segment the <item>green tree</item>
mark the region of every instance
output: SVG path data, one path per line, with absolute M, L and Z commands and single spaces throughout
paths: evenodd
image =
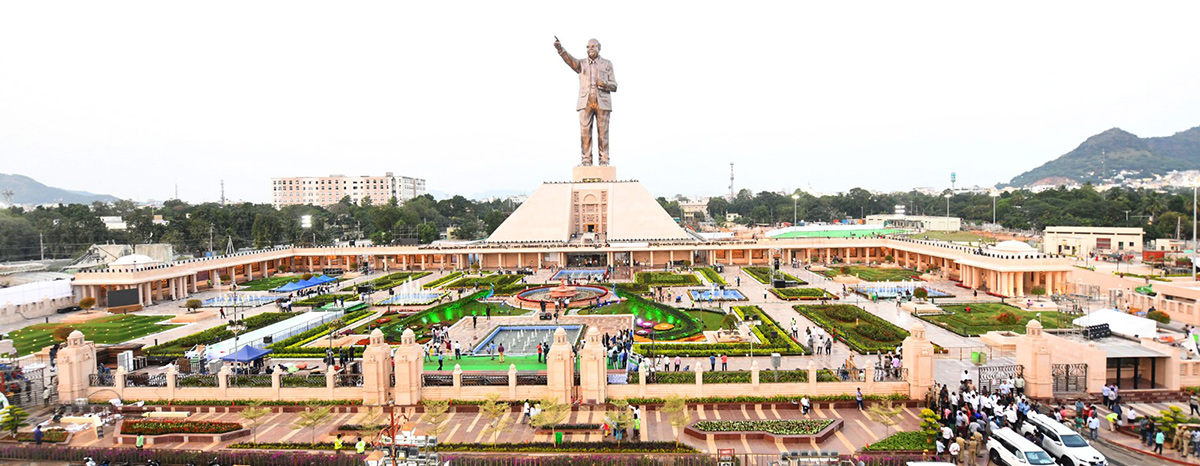
M 489 437 L 490 442 L 494 444 L 498 435 L 508 429 L 510 422 L 508 415 L 510 411 L 510 407 L 509 403 L 503 403 L 499 401 L 500 394 L 496 393 L 489 393 L 486 397 L 484 402 L 480 407 L 480 412 L 483 418 L 487 419 L 488 421 L 483 430 L 483 434 Z
M 721 328 L 728 330 L 734 330 L 738 325 L 739 321 L 737 317 L 734 312 L 729 312 L 724 315 L 721 322 Z
M 438 228 L 434 225 L 430 223 L 423 223 L 419 225 L 417 230 L 419 243 L 428 244 L 438 239 L 439 233 Z
M 937 414 L 933 411 L 927 408 L 921 410 L 921 417 L 920 426 L 921 430 L 926 436 L 926 444 L 932 444 L 940 432 L 942 426 L 941 425 Z
M 16 437 L 17 431 L 21 426 L 28 425 L 24 421 L 29 418 L 29 414 L 24 410 L 18 406 L 14 405 L 10 405 L 0 410 L 0 429 L 10 432 L 13 437 Z
M 1039 298 L 1039 301 L 1046 293 L 1045 287 L 1039 285 L 1037 286 L 1033 286 L 1030 291 L 1031 294 Z
M 440 437 L 450 426 L 445 422 L 449 416 L 448 412 L 450 405 L 449 399 L 423 399 L 422 403 L 424 407 L 424 412 L 419 420 L 430 425 L 429 434 L 434 437 Z
M 928 291 L 923 287 L 917 287 L 913 292 L 913 296 L 917 299 L 923 301 L 928 298 Z
M 185 306 L 188 310 L 188 313 L 195 313 L 197 309 L 201 308 L 203 306 L 203 302 L 199 299 L 193 299 L 189 299 L 185 302 Z
M 326 406 L 314 408 L 310 406 L 301 412 L 297 413 L 297 418 L 291 426 L 294 429 L 310 429 L 311 437 L 311 442 L 316 443 L 315 436 L 316 429 L 325 424 L 332 416 L 331 407 Z
M 261 406 L 261 402 L 252 402 L 238 414 L 248 422 L 247 427 L 252 431 L 252 441 L 257 443 L 256 436 L 256 429 L 262 425 L 263 418 L 271 413 L 271 409 L 266 407 Z
M 624 399 L 619 399 L 611 402 L 613 409 L 606 412 L 605 418 L 613 425 L 614 429 L 623 431 L 629 427 L 633 422 L 632 415 L 629 409 L 629 402 Z M 618 440 L 618 445 L 621 443 Z
M 79 301 L 78 305 L 87 312 L 90 312 L 91 308 L 96 305 L 96 299 L 93 297 L 85 297 Z
M 669 424 L 672 426 L 677 434 L 675 439 L 678 447 L 680 439 L 685 427 L 691 422 L 691 417 L 684 398 L 678 395 L 672 395 L 666 398 L 663 410 L 667 415 Z
M 551 430 L 552 435 L 556 430 L 557 425 L 563 422 L 570 413 L 570 405 L 559 401 L 556 397 L 551 396 L 545 398 L 540 401 L 540 412 L 531 418 L 530 423 L 533 427 L 543 429 Z

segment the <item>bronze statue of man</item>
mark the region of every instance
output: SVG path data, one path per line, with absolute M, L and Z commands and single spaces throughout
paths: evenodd
M 580 116 L 582 155 L 581 166 L 590 166 L 594 163 L 591 147 L 593 121 L 595 121 L 599 156 L 599 165 L 607 166 L 609 162 L 609 150 L 608 128 L 611 110 L 611 92 L 618 91 L 611 62 L 599 56 L 600 44 L 597 39 L 589 39 L 587 46 L 587 59 L 578 60 L 563 49 L 557 37 L 554 45 L 560 56 L 569 67 L 579 74 L 580 86 L 577 107 Z

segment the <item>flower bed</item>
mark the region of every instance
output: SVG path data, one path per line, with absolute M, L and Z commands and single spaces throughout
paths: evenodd
M 66 441 L 68 434 L 65 430 L 56 428 L 52 429 L 44 429 L 42 441 L 46 443 L 58 443 Z M 34 435 L 32 431 L 27 432 L 18 432 L 17 439 L 20 442 L 34 442 Z
M 839 298 L 821 288 L 771 288 L 770 292 L 780 299 L 787 300 L 812 300 L 831 299 L 835 300 Z
M 354 455 L 344 455 L 338 456 L 323 454 L 291 453 L 285 456 L 266 452 L 232 452 L 166 449 L 153 449 L 139 450 L 132 448 L 82 448 L 59 445 L 7 445 L 0 447 L 0 458 L 11 460 L 36 460 L 46 462 L 57 462 L 79 464 L 80 459 L 86 456 L 110 461 L 114 463 L 125 462 L 136 464 L 145 464 L 150 457 L 164 464 L 178 465 L 185 464 L 207 464 L 211 460 L 216 460 L 220 464 L 237 464 L 261 466 L 291 466 L 317 464 L 324 466 L 361 466 L 362 457 Z
M 991 331 L 1008 331 L 1020 334 L 1025 334 L 1025 325 L 1031 320 L 1036 320 L 1041 313 L 1041 322 L 1046 329 L 1060 328 L 1060 320 L 1065 322 L 1066 318 L 1053 310 L 1041 311 L 1028 311 L 1000 303 L 972 303 L 970 304 L 956 304 L 940 306 L 945 313 L 933 315 L 917 315 L 921 319 L 962 336 L 975 336 Z M 969 306 L 971 312 L 966 312 Z
M 826 330 L 831 335 L 861 353 L 894 351 L 910 333 L 897 326 L 856 306 L 843 304 L 836 305 L 800 305 L 792 306 L 795 310 Z
M 140 402 L 146 405 L 158 405 L 179 407 L 184 406 L 249 406 L 253 405 L 270 406 L 357 406 L 362 405 L 362 399 L 346 399 L 336 400 L 318 399 L 294 401 L 290 400 L 233 400 L 225 399 L 213 400 L 125 400 L 126 405 Z
M 441 443 L 438 447 L 439 451 L 476 452 L 538 453 L 547 452 L 571 452 L 594 453 L 621 452 L 640 453 L 697 453 L 695 449 L 684 444 L 677 445 L 674 441 L 630 442 L 623 442 L 619 444 L 607 442 L 576 442 L 568 441 L 558 444 L 549 442 L 507 443 L 486 444 L 482 443 Z M 333 450 L 333 443 L 256 443 L 244 442 L 231 444 L 226 448 L 235 449 L 298 450 Z
M 868 445 L 862 448 L 863 451 L 919 451 L 932 450 L 936 447 L 933 443 L 928 441 L 929 437 L 923 432 L 897 432 L 877 442 Z
M 640 343 L 634 345 L 634 351 L 639 354 L 665 355 L 669 356 L 704 357 L 712 355 L 744 356 L 742 355 L 779 353 L 783 355 L 801 355 L 808 354 L 807 350 L 789 337 L 787 333 L 768 315 L 756 306 L 734 306 L 733 311 L 744 320 L 751 320 L 760 322 L 752 327 L 752 331 L 762 343 L 753 345 L 749 343 L 695 343 L 660 345 Z
M 202 434 L 218 434 L 230 432 L 241 429 L 242 425 L 238 423 L 228 422 L 173 420 L 127 420 L 122 423 L 120 434 L 126 435 Z
M 833 423 L 833 419 L 794 419 L 790 420 L 765 420 L 743 421 L 699 421 L 692 425 L 695 429 L 702 432 L 763 432 L 781 435 L 814 435 Z

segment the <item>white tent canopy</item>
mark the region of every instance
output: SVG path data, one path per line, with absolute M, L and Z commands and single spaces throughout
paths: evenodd
M 1076 325 L 1085 326 L 1108 324 L 1113 334 L 1134 338 L 1147 337 L 1154 337 L 1156 333 L 1157 323 L 1151 319 L 1140 317 L 1111 309 L 1100 309 L 1073 320 Z
M 70 280 L 53 280 L 51 281 L 39 281 L 6 288 L 0 288 L 0 305 L 7 303 L 17 305 L 37 303 L 46 300 L 58 299 L 72 296 L 71 284 Z

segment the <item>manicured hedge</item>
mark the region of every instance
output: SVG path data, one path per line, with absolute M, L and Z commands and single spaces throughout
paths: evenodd
M 708 267 L 702 267 L 694 269 L 704 275 L 706 279 L 713 283 L 721 285 L 727 284 L 726 280 L 719 274 L 713 269 Z
M 814 435 L 833 423 L 833 419 L 791 419 L 789 420 L 759 420 L 737 421 L 733 420 L 703 421 L 696 422 L 692 427 L 703 432 L 765 432 L 778 435 Z
M 743 267 L 743 270 L 747 272 L 753 278 L 757 281 L 763 284 L 770 284 L 773 271 L 768 267 Z M 786 280 L 795 282 L 801 285 L 807 285 L 808 282 L 786 273 L 779 272 L 784 278 Z
M 768 315 L 756 306 L 736 306 L 732 309 L 744 320 L 754 320 L 760 322 L 751 328 L 762 344 L 743 343 L 688 343 L 666 344 L 639 343 L 634 345 L 634 352 L 644 355 L 658 355 L 695 357 L 705 357 L 711 355 L 743 356 L 752 354 L 763 355 L 774 353 L 785 355 L 803 355 L 809 353 L 804 347 L 790 338 L 787 333 Z M 769 330 L 774 330 L 775 337 L 769 337 Z
M 481 277 L 463 277 L 443 287 L 447 289 L 478 288 L 489 288 L 493 286 L 497 288 L 501 288 L 505 286 L 514 284 L 520 281 L 522 277 L 521 275 L 500 274 L 494 274 Z
M 426 289 L 430 289 L 435 288 L 463 276 L 463 272 L 453 272 L 432 281 L 422 287 Z
M 694 274 L 678 274 L 667 272 L 638 272 L 635 277 L 635 283 L 642 284 L 650 287 L 663 286 L 700 286 L 700 281 Z
M 221 399 L 219 400 L 124 400 L 128 404 L 141 403 L 145 405 L 195 406 L 250 406 L 254 405 L 267 406 L 353 406 L 362 405 L 362 399 L 344 399 L 338 400 L 314 399 L 301 401 L 283 400 L 257 400 L 235 399 Z
M 829 305 L 797 305 L 792 307 L 813 322 L 823 328 L 831 335 L 844 342 L 853 349 L 861 353 L 894 351 L 910 333 L 895 325 L 856 306 L 845 304 L 831 304 Z
M 347 292 L 354 292 L 357 286 L 365 284 L 373 284 L 375 290 L 385 290 L 399 286 L 409 280 L 416 281 L 433 273 L 428 271 L 422 271 L 418 272 L 401 272 L 395 273 L 363 283 L 342 288 L 340 291 Z
M 293 303 L 293 306 L 308 307 L 317 308 L 334 302 L 340 299 L 343 301 L 353 301 L 359 298 L 359 294 L 334 293 L 336 294 L 329 294 L 313 296 Z
M 145 464 L 152 458 L 166 465 L 199 464 L 209 464 L 210 459 L 224 465 L 281 466 L 307 466 L 311 465 L 332 466 L 361 466 L 362 458 L 356 455 L 344 455 L 312 454 L 297 452 L 286 455 L 270 452 L 254 452 L 250 451 L 236 452 L 164 449 L 160 448 L 140 450 L 126 447 L 106 448 L 82 448 L 57 445 L 13 445 L 0 446 L 0 459 L 17 460 L 36 460 L 44 462 L 60 462 L 80 465 L 80 460 L 85 457 L 92 457 L 98 461 L 125 462 L 136 464 Z
M 838 299 L 836 296 L 823 289 L 817 288 L 771 288 L 770 292 L 780 299 L 789 300 L 803 300 Z

